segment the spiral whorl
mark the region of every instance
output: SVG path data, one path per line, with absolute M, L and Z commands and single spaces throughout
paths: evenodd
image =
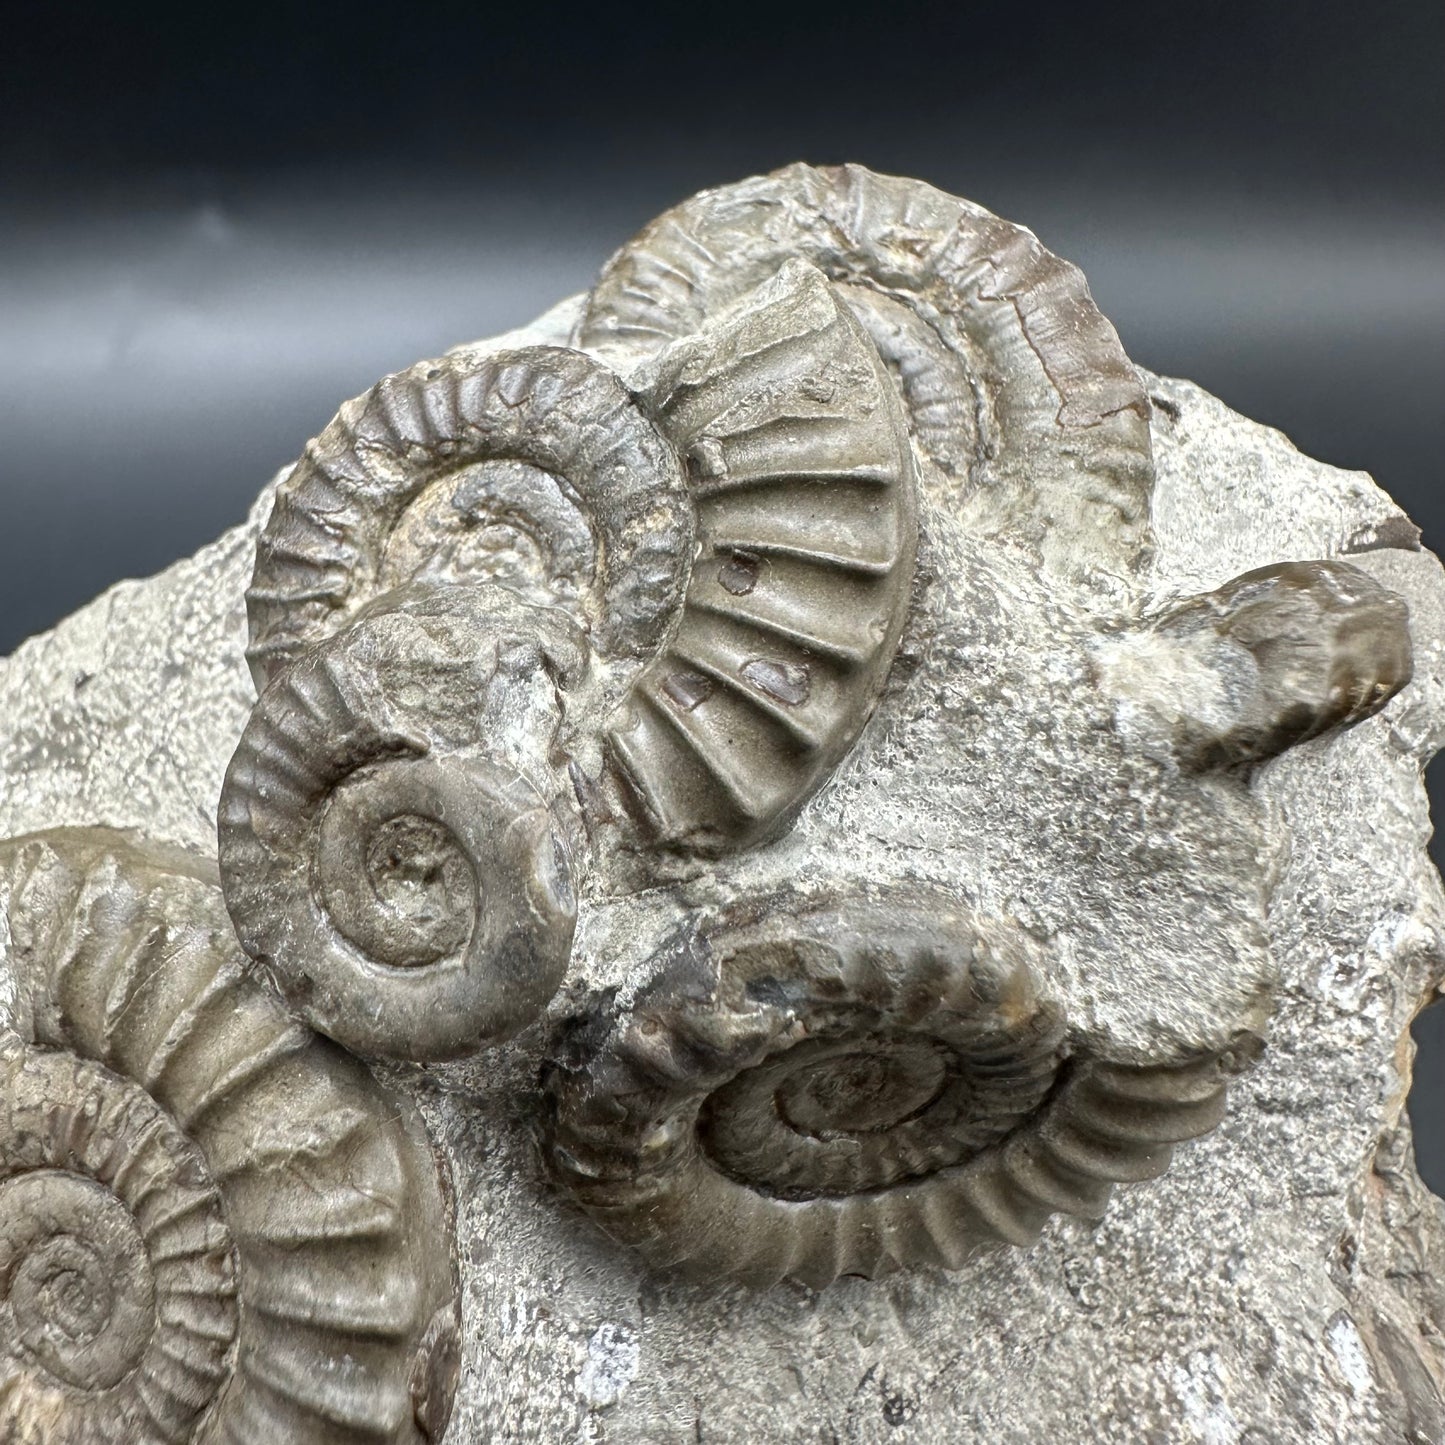
M 653 1262 L 765 1284 L 787 1275 L 820 1287 L 843 1273 L 874 1275 L 939 1257 L 931 1229 L 915 1204 L 917 1189 L 951 1179 L 1031 1117 L 1043 1104 L 1062 1063 L 1062 1026 L 1057 1010 L 1039 995 L 1031 951 L 1014 931 L 971 918 L 941 899 L 858 900 L 797 915 L 771 900 L 772 921 L 680 939 L 658 978 L 609 1030 L 594 1024 L 578 1033 L 579 1052 L 552 1071 L 550 1158 L 559 1181 L 611 1234 L 639 1247 Z
M 1029 1245 L 1055 1212 L 1097 1216 L 1115 1183 L 1149 1178 L 1167 1168 L 1172 1145 L 1218 1124 L 1225 1103 L 1221 1064 L 1214 1056 L 1172 1066 L 1136 1067 L 1065 1055 L 1063 1019 L 1040 992 L 1036 952 L 1017 928 L 976 918 L 939 897 L 865 897 L 794 912 L 786 899 L 759 901 L 748 912 L 767 921 L 686 934 L 674 942 L 653 981 L 623 1013 L 584 1019 L 549 1075 L 548 1156 L 557 1181 L 609 1234 L 638 1248 L 651 1263 L 765 1286 L 787 1276 L 820 1288 L 844 1273 L 872 1277 L 917 1264 L 956 1268 L 983 1243 Z
M 576 672 L 581 656 L 571 623 L 554 611 L 461 589 L 410 588 L 388 595 L 386 606 L 309 649 L 271 683 L 254 710 L 227 773 L 220 813 L 220 865 L 228 905 L 245 951 L 264 963 L 295 1007 L 319 1030 L 363 1054 L 430 1060 L 457 1057 L 509 1036 L 536 1017 L 559 984 L 569 956 L 576 911 L 567 832 L 522 769 L 529 757 L 543 773 L 557 679 Z
M 88 1060 L 26 1048 L 13 1038 L 0 1049 L 0 1380 L 0 1439 L 61 1445 L 106 1438 L 142 1443 L 187 1441 L 227 1375 L 237 1321 L 235 1257 L 216 1187 L 201 1155 L 143 1089 Z
M 0 1419 L 19 1443 L 256 1445 L 423 1445 L 440 1440 L 451 1405 L 458 1329 L 447 1198 L 421 1124 L 405 1101 L 381 1088 L 361 1065 L 292 1021 L 268 988 L 244 971 L 218 891 L 187 857 L 102 830 L 74 830 L 15 840 L 0 850 L 0 907 L 9 922 L 8 959 L 20 988 L 17 1021 L 25 1037 L 0 1051 L 5 1090 L 0 1129 Z
M 248 656 L 259 689 L 306 646 L 338 630 L 371 598 L 411 580 L 520 582 L 530 563 L 506 554 L 532 553 L 544 595 L 555 582 L 567 598 L 588 580 L 574 575 L 583 568 L 594 575 L 580 600 L 579 617 L 602 656 L 644 657 L 665 633 L 684 582 L 690 555 L 691 516 L 680 463 L 612 371 L 575 350 L 536 347 L 481 356 L 465 350 L 388 377 L 341 409 L 279 486 L 271 516 L 262 532 L 248 602 L 251 638 Z M 483 544 L 500 527 L 506 540 Z
M 1147 556 L 1153 469 L 1147 396 L 1110 323 L 1097 311 L 1080 271 L 1048 252 L 1028 230 L 920 182 L 879 175 L 857 165 L 816 169 L 802 164 L 697 195 L 655 220 L 612 258 L 593 291 L 578 329 L 580 345 L 625 364 L 691 332 L 795 256 L 820 267 L 838 286 L 894 373 L 925 470 L 965 486 L 979 527 L 1038 542 L 1047 561 L 1063 572 L 1132 571 Z

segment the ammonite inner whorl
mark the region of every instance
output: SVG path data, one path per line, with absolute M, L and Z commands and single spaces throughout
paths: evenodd
M 579 352 L 550 346 L 480 356 L 463 350 L 389 377 L 340 409 L 278 489 L 272 514 L 258 540 L 253 582 L 247 594 L 251 640 L 248 656 L 259 688 L 304 647 L 338 630 L 369 600 L 407 582 L 503 583 L 525 593 L 531 583 L 552 600 L 574 600 L 599 653 L 624 657 L 647 656 L 664 635 L 683 587 L 690 558 L 691 514 L 679 460 L 613 372 Z
M 1047 1098 L 1062 1063 L 1062 1024 L 1056 1009 L 1041 997 L 1029 951 L 1011 929 L 979 923 L 939 899 L 902 904 L 860 902 L 683 940 L 657 980 L 601 1039 L 595 1023 L 577 1035 L 578 1054 L 551 1072 L 550 1162 L 565 1189 L 611 1234 L 642 1249 L 651 1261 L 765 1284 L 788 1275 L 821 1287 L 841 1274 L 877 1275 L 908 1264 L 947 1262 L 961 1247 L 957 1216 L 967 1200 L 960 1172 L 1035 1115 Z
M 378 1085 L 363 1065 L 293 1021 L 270 989 L 245 971 L 218 892 L 185 856 L 101 829 L 17 839 L 0 849 L 0 908 L 8 922 L 7 959 L 20 990 L 17 1019 L 25 1037 L 0 1043 L 0 1438 L 22 1445 L 431 1445 L 443 1436 L 456 1384 L 459 1331 L 448 1197 L 421 1122 L 405 1100 Z
M 889 366 L 902 395 L 919 455 L 940 477 L 956 480 L 981 529 L 1037 543 L 1052 566 L 1067 574 L 1133 571 L 1148 555 L 1153 466 L 1146 392 L 1109 322 L 1096 309 L 1080 271 L 1047 251 L 1029 231 L 918 181 L 882 176 L 855 165 L 825 169 L 795 164 L 773 174 L 702 192 L 656 219 L 612 258 L 591 294 L 577 333 L 579 344 L 622 365 L 700 329 L 705 321 L 795 257 L 810 261 L 836 283 Z
M 546 800 L 520 769 L 539 729 L 523 705 L 530 688 L 552 728 L 553 678 L 576 672 L 582 653 L 567 616 L 523 603 L 499 587 L 490 599 L 468 589 L 410 587 L 388 595 L 388 605 L 310 648 L 275 678 L 256 705 L 228 770 L 219 817 L 220 865 L 227 903 L 244 949 L 265 965 L 297 1010 L 321 1031 L 362 1054 L 421 1060 L 454 1058 L 510 1036 L 537 1016 L 560 984 L 570 953 L 577 910 L 566 831 Z
M 238 1326 L 236 1260 L 216 1185 L 199 1151 L 144 1089 L 90 1061 L 27 1047 L 0 1039 L 0 1439 L 66 1445 L 103 1440 L 186 1442 L 229 1374 L 229 1356 Z

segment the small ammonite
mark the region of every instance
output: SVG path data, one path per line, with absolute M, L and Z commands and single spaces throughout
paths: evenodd
M 540 600 L 573 599 L 599 654 L 620 658 L 649 655 L 669 627 L 690 558 L 691 515 L 681 463 L 613 371 L 579 352 L 553 346 L 492 353 L 457 352 L 387 377 L 342 408 L 282 482 L 261 537 L 247 602 L 250 625 L 248 657 L 259 689 L 306 646 L 336 632 L 376 597 L 408 582 L 495 583 Z
M 583 666 L 581 645 L 569 617 L 496 588 L 501 597 L 411 583 L 279 671 L 252 712 L 227 772 L 219 813 L 219 861 L 226 898 L 240 941 L 310 1024 L 359 1053 L 427 1061 L 455 1058 L 511 1036 L 538 1015 L 560 983 L 571 949 L 577 907 L 566 800 L 544 795 L 557 686 Z
M 977 918 L 942 898 L 914 893 L 854 899 L 798 912 L 776 898 L 748 911 L 768 921 L 690 932 L 676 940 L 655 980 L 620 1015 L 585 1018 L 549 1074 L 548 1158 L 556 1180 L 610 1235 L 639 1249 L 651 1263 L 765 1286 L 787 1276 L 818 1288 L 845 1274 L 875 1277 L 912 1264 L 955 1267 L 986 1241 L 1028 1244 L 1055 1211 L 1097 1216 L 1115 1182 L 1149 1178 L 1167 1166 L 1172 1143 L 1213 1129 L 1225 1102 L 1220 1060 L 1209 1058 L 1149 1069 L 1066 1057 L 1064 1020 L 1043 991 L 1039 957 L 1018 928 Z
M 20 1445 L 437 1445 L 445 1431 L 458 1378 L 460 1329 L 447 1188 L 420 1121 L 407 1101 L 380 1086 L 360 1063 L 296 1023 L 269 989 L 244 968 L 217 889 L 188 855 L 99 829 L 59 831 L 11 841 L 0 848 L 0 911 L 9 923 L 5 959 L 18 986 L 15 1033 L 0 1040 L 0 1439 Z
M 1305 741 L 1353 726 L 1378 713 L 1412 679 L 1413 655 L 1407 604 L 1359 568 L 1337 560 L 1283 562 L 1252 570 L 1209 592 L 1181 600 L 1141 626 L 1111 639 L 1099 651 L 1101 681 L 1122 700 L 1125 728 L 1145 742 L 1160 742 L 1188 768 L 1246 770 Z

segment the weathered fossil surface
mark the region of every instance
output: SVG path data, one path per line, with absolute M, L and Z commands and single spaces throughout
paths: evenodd
M 920 593 L 887 694 L 851 753 L 778 844 L 663 886 L 613 893 L 583 882 L 569 972 L 542 1025 L 464 1064 L 377 1069 L 419 1107 L 453 1174 L 463 1305 L 463 1373 L 447 1439 L 540 1441 L 1362 1441 L 1437 1440 L 1445 1430 L 1445 1219 L 1414 1174 L 1402 1109 L 1409 1078 L 1408 1021 L 1445 977 L 1445 899 L 1424 851 L 1429 824 L 1419 767 L 1445 740 L 1445 579 L 1404 518 L 1368 478 L 1319 465 L 1187 383 L 1147 377 L 1150 437 L 1131 395 L 1081 396 L 1111 417 L 1120 455 L 1153 448 L 1152 553 L 1128 527 L 1099 526 L 1101 514 L 1138 522 L 1132 498 L 1107 496 L 1042 539 L 1056 576 L 991 538 L 1043 513 L 1009 478 L 1030 477 L 1046 505 L 1068 477 L 1005 455 L 998 492 L 981 494 L 971 532 L 949 516 L 946 482 L 964 424 L 931 406 L 948 385 L 912 372 L 904 395 L 938 425 L 919 490 Z M 825 875 L 856 887 L 899 878 L 945 887 L 966 858 L 974 908 L 1070 946 L 1054 952 L 1049 985 L 1070 1021 L 1128 1064 L 1228 1051 L 1243 1028 L 1265 1029 L 1262 1059 L 1232 1083 L 1225 1121 L 1150 1184 L 1117 1189 L 1100 1224 L 1056 1216 L 1031 1248 L 997 1247 L 875 1281 L 845 1278 L 821 1292 L 787 1281 L 763 1292 L 658 1273 L 559 1202 L 539 1157 L 540 1063 L 558 1052 L 559 1026 L 607 988 L 629 1003 L 646 959 L 665 956 L 685 920 Z M 0 838 L 67 826 L 132 828 L 210 856 L 223 777 L 255 701 L 244 602 L 270 490 L 248 524 L 150 582 L 123 584 L 0 666 Z M 1291 559 L 1344 557 L 1410 604 L 1415 680 L 1378 717 L 1268 760 L 1248 785 L 1179 779 L 1173 759 L 1194 747 L 1189 668 L 1141 635 L 1115 637 L 1092 624 L 1064 581 L 1090 549 L 1124 538 L 1158 600 L 1159 628 L 1226 651 L 1252 592 L 1171 607 L 1255 568 Z M 717 1122 L 718 1151 L 785 1199 L 797 1163 L 740 1115 Z M 462 370 L 495 351 L 584 340 L 605 356 L 621 342 L 571 303 L 523 333 L 463 351 Z M 993 1029 L 1025 1093 L 1050 1059 L 1049 1013 L 1030 1004 Z M 0 915 L 0 1022 L 35 1035 L 14 921 Z M 859 295 L 849 302 L 886 357 L 910 356 L 909 319 L 896 302 Z M 935 1066 L 930 1048 L 905 1041 L 891 1086 L 905 1094 Z M 410 576 L 408 547 L 433 556 L 437 540 L 406 535 L 382 563 Z M 685 350 L 651 385 L 682 388 L 696 359 Z M 818 1102 L 779 1076 L 796 1119 Z M 833 1180 L 837 1162 L 819 1154 L 810 1183 Z M 887 994 L 877 1016 L 891 1029 L 902 1006 Z M 1290 574 L 1291 607 L 1316 578 Z M 1398 658 L 1360 659 L 1397 676 Z

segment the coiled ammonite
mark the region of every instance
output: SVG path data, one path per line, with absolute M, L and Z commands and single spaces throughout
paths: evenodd
M 712 852 L 754 844 L 780 831 L 850 747 L 879 697 L 905 618 L 916 531 L 911 454 L 901 407 L 875 349 L 818 270 L 796 261 L 745 296 L 715 327 L 661 355 L 636 397 L 595 360 L 553 347 L 478 357 L 464 351 L 389 379 L 345 409 L 281 486 L 249 589 L 253 670 L 266 687 L 228 774 L 219 827 L 222 877 L 240 938 L 313 1025 L 366 1054 L 445 1059 L 505 1038 L 536 1015 L 558 984 L 570 948 L 575 849 L 586 826 L 648 843 Z
M 284 1445 L 419 1445 L 442 1438 L 458 1369 L 459 1326 L 447 1196 L 422 1125 L 406 1101 L 379 1086 L 360 1064 L 291 1020 L 269 989 L 244 972 L 217 890 L 188 856 L 94 829 L 37 835 L 0 849 L 0 911 L 8 921 L 7 961 L 20 988 L 17 1034 L 0 1036 L 0 1439 L 20 1445 L 178 1445 L 183 1442 Z
M 548 1158 L 561 1185 L 610 1235 L 638 1247 L 651 1262 L 765 1286 L 787 1276 L 820 1288 L 844 1273 L 873 1277 L 910 1265 L 957 1266 L 983 1242 L 1030 1243 L 1052 1213 L 1099 1214 L 1114 1182 L 1147 1178 L 1167 1167 L 1171 1144 L 1214 1128 L 1225 1102 L 1220 1059 L 1207 1057 L 1173 1068 L 1137 1068 L 1066 1056 L 1063 1018 L 1048 996 L 1038 954 L 1016 927 L 977 918 L 939 897 L 862 898 L 799 912 L 782 899 L 754 905 L 765 921 L 689 932 L 674 943 L 656 978 L 610 1026 L 585 1019 L 549 1077 Z

